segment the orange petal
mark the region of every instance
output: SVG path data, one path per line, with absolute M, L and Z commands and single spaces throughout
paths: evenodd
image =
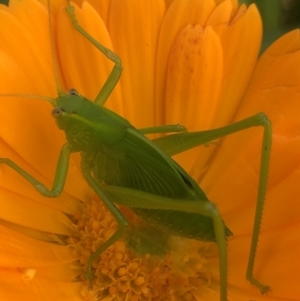
M 89 0 L 88 2 L 97 12 L 101 17 L 106 26 L 107 27 L 108 27 L 109 11 L 110 11 L 111 3 L 113 1 L 109 0 L 100 1 L 96 0 Z M 78 1 L 73 1 L 75 2 L 79 5 L 84 1 L 80 0 L 76 0 Z M 80 2 L 81 2 L 80 4 L 79 3 Z
M 210 14 L 215 7 L 214 1 L 210 0 L 205 1 L 195 0 L 190 1 L 174 0 L 170 6 L 164 18 L 161 29 L 158 44 L 156 68 L 156 85 L 155 87 L 156 91 L 155 95 L 157 119 L 155 124 L 164 124 L 164 105 L 166 81 L 167 80 L 166 76 L 167 72 L 168 60 L 174 40 L 180 30 L 189 23 L 193 25 L 198 24 L 203 27 Z
M 214 28 L 214 31 L 219 34 L 220 34 L 227 28 L 231 18 L 233 11 L 232 1 L 230 0 L 225 0 L 227 1 L 222 1 L 213 11 L 210 15 L 206 23 L 206 26 L 210 26 Z
M 70 227 L 72 223 L 66 216 L 59 211 L 55 210 L 31 200 L 27 199 L 23 196 L 17 195 L 3 189 L 1 189 L 1 206 L 6 209 L 0 212 L 0 218 L 3 220 L 26 227 L 46 232 L 66 235 L 70 235 Z
M 208 128 L 212 122 L 216 109 L 216 102 L 219 96 L 219 91 L 221 84 L 223 58 L 221 45 L 218 37 L 212 29 L 208 27 L 203 30 L 200 25 L 187 25 L 179 34 L 175 40 L 170 54 L 167 78 L 166 95 L 166 124 L 174 124 L 178 123 L 183 124 L 191 131 Z
M 52 266 L 72 262 L 74 261 L 74 257 L 72 257 L 69 247 L 49 243 L 30 238 L 24 235 L 2 226 L 0 226 L 0 233 L 2 238 L 0 243 L 1 247 L 0 266 L 5 267 L 15 267 L 34 268 Z
M 262 33 L 262 26 L 260 17 L 257 8 L 252 4 L 248 9 L 243 12 L 238 18 L 229 23 L 227 28 L 220 33 L 220 38 L 223 50 L 224 64 L 222 85 L 218 108 L 213 125 L 214 127 L 223 126 L 230 123 L 240 103 L 253 72 L 257 59 L 260 48 Z M 242 7 L 240 9 L 242 12 Z
M 82 298 L 79 292 L 82 284 L 81 282 L 72 282 L 50 281 L 49 279 L 45 279 L 36 277 L 33 280 L 28 278 L 25 274 L 18 271 L 3 270 L 3 268 L 0 272 L 0 285 L 1 283 L 0 294 L 1 300 L 13 300 L 36 301 L 40 300 L 47 301 L 82 301 Z
M 81 94 L 89 99 L 94 100 L 100 91 L 102 86 L 108 77 L 112 69 L 114 64 L 107 58 L 88 40 L 75 30 L 69 16 L 62 8 L 57 18 L 57 44 L 60 63 L 65 85 L 67 89 L 74 88 Z M 84 2 L 82 8 L 75 6 L 75 14 L 79 23 L 96 41 L 102 44 L 109 49 L 113 50 L 107 30 L 103 22 L 97 13 L 88 2 Z M 117 86 L 112 93 L 107 104 L 108 107 L 119 113 L 122 113 L 122 100 L 119 87 Z
M 155 82 L 155 66 L 158 37 L 165 9 L 164 1 L 160 0 L 156 1 L 148 1 L 130 0 L 128 1 L 112 0 L 109 15 L 109 31 L 116 53 L 120 55 L 124 66 L 124 71 L 121 80 L 121 84 L 124 101 L 124 116 L 133 124 L 138 127 L 154 126 L 155 116 L 154 88 Z
M 298 256 L 300 250 L 299 237 L 300 225 L 298 219 L 298 223 L 282 229 L 262 234 L 260 238 L 254 271 L 254 275 L 263 283 L 270 286 L 272 291 L 268 292 L 268 296 L 262 296 L 257 288 L 253 287 L 244 278 L 249 250 L 250 236 L 233 238 L 229 243 L 229 283 L 236 289 L 236 293 L 248 295 L 248 299 L 259 300 L 297 300 L 300 293 L 300 289 L 298 285 L 298 275 L 299 271 Z M 241 300 L 237 299 L 232 297 L 233 300 Z
M 25 0 L 20 3 L 19 1 L 10 1 L 10 7 L 1 6 L 0 15 L 0 22 L 1 28 L 6 28 L 6 30 L 0 32 L 1 44 L 1 50 L 8 53 L 10 58 L 14 58 L 15 66 L 20 65 L 18 69 L 14 69 L 14 73 L 10 74 L 10 85 L 6 85 L 1 91 L 1 93 L 14 93 L 31 94 L 49 96 L 54 96 L 55 90 L 55 83 L 52 79 L 53 73 L 53 68 L 51 58 L 51 49 L 49 35 L 49 26 L 46 8 L 38 2 Z M 32 18 L 38 23 L 31 22 Z M 18 37 L 14 34 L 18 31 Z M 23 51 L 20 51 L 21 44 Z M 16 76 L 20 76 L 19 80 Z
M 283 36 L 270 46 L 262 55 L 259 60 L 251 81 L 241 108 L 237 117 L 238 118 L 251 114 L 259 110 L 264 111 L 275 125 L 275 122 L 280 124 L 285 123 L 285 115 L 290 121 L 299 123 L 298 112 L 299 107 L 298 94 L 300 89 L 299 80 L 299 71 L 294 65 L 300 60 L 300 56 L 299 52 L 300 46 L 299 30 L 295 30 Z

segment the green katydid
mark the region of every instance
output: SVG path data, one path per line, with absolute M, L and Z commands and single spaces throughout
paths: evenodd
M 46 98 L 53 106 L 52 114 L 58 127 L 65 132 L 67 142 L 62 146 L 52 188 L 49 189 L 8 158 L 0 158 L 0 162 L 10 167 L 27 180 L 39 192 L 46 197 L 58 197 L 63 190 L 68 171 L 70 155 L 75 152 L 81 152 L 81 169 L 84 177 L 118 222 L 119 228 L 97 251 L 90 256 L 85 278 L 92 280 L 92 262 L 106 249 L 123 236 L 128 222 L 115 204 L 126 205 L 147 222 L 161 230 L 180 236 L 199 240 L 216 242 L 218 246 L 220 278 L 220 301 L 227 301 L 227 261 L 226 240 L 232 233 L 225 225 L 216 207 L 212 204 L 196 182 L 170 157 L 195 147 L 251 127 L 262 126 L 264 131 L 261 153 L 260 176 L 254 225 L 246 278 L 264 294 L 269 290 L 269 286 L 261 284 L 253 275 L 254 264 L 265 196 L 271 147 L 271 123 L 262 112 L 225 127 L 206 131 L 186 132 L 184 127 L 180 125 L 161 126 L 144 129 L 136 129 L 126 119 L 103 107 L 121 76 L 122 66 L 120 58 L 112 51 L 99 43 L 78 24 L 73 6 L 68 2 L 66 10 L 76 30 L 82 35 L 110 60 L 115 64 L 112 71 L 93 102 L 80 95 L 76 90 L 72 89 L 66 94 L 58 90 L 58 97 L 54 99 Z M 168 132 L 173 134 L 151 140 L 145 137 L 145 134 Z M 187 221 L 184 229 L 178 220 Z M 103 162 L 109 162 L 109 171 Z

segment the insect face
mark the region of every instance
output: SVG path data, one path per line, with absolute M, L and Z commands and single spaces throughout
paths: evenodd
M 121 117 L 81 96 L 78 92 L 72 89 L 68 93 L 67 95 L 62 95 L 57 98 L 55 102 L 55 107 L 52 111 L 52 115 L 55 119 L 58 128 L 64 131 L 66 135 L 66 138 L 74 151 L 81 151 L 90 153 L 95 151 L 104 144 L 110 144 L 118 142 L 123 136 L 129 123 Z M 121 122 L 116 124 L 116 119 Z

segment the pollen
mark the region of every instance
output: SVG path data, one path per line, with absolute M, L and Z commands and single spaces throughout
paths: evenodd
M 142 232 L 138 227 L 138 220 L 129 219 L 133 225 L 129 235 L 114 243 L 97 257 L 92 265 L 92 280 L 86 280 L 87 263 L 90 256 L 117 231 L 118 225 L 114 218 L 101 201 L 95 197 L 88 204 L 84 204 L 83 210 L 74 220 L 73 233 L 68 242 L 72 249 L 72 253 L 77 259 L 82 268 L 82 272 L 77 280 L 82 282 L 81 294 L 84 300 L 98 301 L 102 300 L 121 301 L 125 300 L 140 301 L 170 301 L 176 300 L 197 301 L 197 291 L 210 283 L 210 275 L 206 267 L 206 259 L 201 255 L 202 243 L 176 237 L 170 236 L 168 240 L 168 245 L 157 253 L 153 252 L 153 246 L 161 242 L 156 241 L 158 235 L 154 235 L 149 229 L 149 236 L 146 240 L 140 239 L 141 233 L 145 236 L 144 223 Z M 134 243 L 139 245 L 133 246 L 132 241 L 133 236 Z

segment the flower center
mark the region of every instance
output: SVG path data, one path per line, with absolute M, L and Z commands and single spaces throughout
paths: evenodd
M 80 215 L 74 218 L 74 234 L 68 241 L 74 255 L 82 267 L 81 281 L 83 282 L 81 293 L 85 300 L 120 300 L 142 301 L 146 300 L 165 301 L 174 300 L 191 301 L 198 300 L 196 291 L 202 290 L 203 286 L 207 287 L 210 282 L 210 274 L 207 269 L 207 262 L 201 251 L 208 248 L 206 243 L 170 236 L 144 224 L 141 220 L 135 217 L 126 210 L 124 214 L 130 221 L 131 227 L 123 240 L 118 241 L 107 249 L 93 262 L 92 269 L 94 278 L 91 283 L 84 278 L 88 259 L 118 228 L 117 222 L 99 199 L 95 198 L 85 205 Z

